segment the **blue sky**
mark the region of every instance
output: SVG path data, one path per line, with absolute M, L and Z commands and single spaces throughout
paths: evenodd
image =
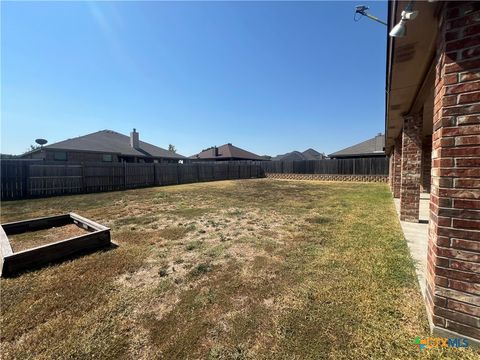
M 1 2 L 1 152 L 6 153 L 21 153 L 40 136 L 51 143 L 108 128 L 126 134 L 136 127 L 142 140 L 165 148 L 172 142 L 182 155 L 191 155 L 207 147 L 228 142 L 259 154 L 273 155 L 311 147 L 329 153 L 367 139 L 384 130 L 384 106 L 386 27 L 364 18 L 359 22 L 353 22 L 354 2 L 27 2 Z M 387 2 L 361 2 L 371 7 L 370 12 L 386 20 Z

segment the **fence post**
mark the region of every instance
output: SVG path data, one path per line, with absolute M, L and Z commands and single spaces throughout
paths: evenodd
M 127 163 L 125 160 L 124 165 L 124 190 L 128 189 L 127 188 Z
M 83 161 L 81 164 L 81 169 L 82 179 L 81 181 L 82 193 L 86 193 L 87 192 L 86 189 L 85 172 L 85 164 Z
M 156 174 L 155 167 L 155 163 L 152 163 L 153 175 L 153 186 L 157 185 L 156 184 Z
M 27 187 L 28 189 L 29 166 L 28 162 L 24 162 L 23 167 L 22 188 L 22 192 L 21 196 L 22 198 L 28 195 L 28 192 Z

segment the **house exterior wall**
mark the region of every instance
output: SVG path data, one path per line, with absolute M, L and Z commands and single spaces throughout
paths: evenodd
M 78 162 L 103 162 L 103 155 L 112 155 L 112 162 L 119 162 L 118 155 L 114 154 L 87 152 L 82 152 L 66 151 L 67 155 L 67 161 Z M 46 150 L 45 153 L 45 160 L 50 161 L 55 161 L 55 150 Z
M 39 159 L 50 161 L 56 161 L 60 162 L 64 161 L 79 162 L 110 162 L 104 161 L 103 155 L 111 155 L 112 158 L 112 162 L 129 162 L 133 163 L 142 162 L 151 163 L 155 162 L 160 163 L 178 163 L 178 159 L 158 158 L 147 158 L 131 156 L 122 156 L 117 154 L 82 151 L 65 151 L 49 149 L 43 149 L 43 150 L 32 153 L 25 156 L 22 158 Z M 58 160 L 54 157 L 56 152 L 66 152 L 66 160 Z
M 444 334 L 456 333 L 479 340 L 480 336 L 480 69 L 480 4 L 473 2 L 449 2 L 442 9 L 437 47 L 435 93 L 432 145 L 432 179 L 431 190 L 427 281 L 427 308 L 434 327 L 434 333 Z

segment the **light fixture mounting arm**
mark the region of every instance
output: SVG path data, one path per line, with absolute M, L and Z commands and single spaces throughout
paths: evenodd
M 355 15 L 358 14 L 359 14 L 384 25 L 387 26 L 388 26 L 388 24 L 380 19 L 368 13 L 367 11 L 369 8 L 369 7 L 362 5 L 357 5 L 355 11 Z M 355 17 L 353 18 L 357 21 L 358 21 Z

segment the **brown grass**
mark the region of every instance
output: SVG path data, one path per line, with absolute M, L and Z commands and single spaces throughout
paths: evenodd
M 471 359 L 476 357 L 471 350 L 425 350 L 420 353 L 412 343 L 415 337 L 428 336 L 428 325 L 413 266 L 394 211 L 391 197 L 385 185 L 283 181 L 265 179 L 216 182 L 119 192 L 3 203 L 2 222 L 73 211 L 111 227 L 113 240 L 120 245 L 117 249 L 81 257 L 72 261 L 25 274 L 17 278 L 1 280 L 2 327 L 1 342 L 2 357 L 41 359 L 93 358 L 130 359 L 349 359 L 383 358 L 397 359 L 449 357 Z
M 72 237 L 83 235 L 89 232 L 74 224 L 69 224 L 62 226 L 36 231 L 22 233 L 8 236 L 9 241 L 13 252 L 17 252 L 39 246 L 58 241 L 68 239 Z

